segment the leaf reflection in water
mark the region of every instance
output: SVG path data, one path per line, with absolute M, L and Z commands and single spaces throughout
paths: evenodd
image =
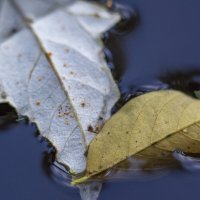
M 183 152 L 181 150 L 177 150 L 173 152 L 173 155 L 176 160 L 179 161 L 179 162 L 183 168 L 184 169 L 188 170 L 189 171 L 195 171 L 200 170 L 200 157 L 198 157 L 195 155 L 187 155 Z
M 145 150 L 131 157 L 120 163 L 111 169 L 108 170 L 94 177 L 92 180 L 101 181 L 99 180 L 119 181 L 123 179 L 123 180 L 130 181 L 146 181 L 156 179 L 166 175 L 167 174 L 173 169 L 177 169 L 179 167 L 179 163 L 174 157 L 172 152 L 170 152 L 158 149 L 152 146 L 152 147 L 147 150 Z

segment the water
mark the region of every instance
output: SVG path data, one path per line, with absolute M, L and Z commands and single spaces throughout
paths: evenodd
M 137 17 L 135 17 L 135 25 L 132 31 L 120 36 L 113 36 L 108 40 L 108 44 L 112 50 L 113 54 L 113 59 L 118 72 L 120 72 L 117 77 L 118 77 L 120 81 L 119 85 L 125 99 L 128 96 L 142 93 L 144 91 L 155 90 L 169 87 L 183 90 L 186 92 L 199 88 L 200 60 L 199 51 L 200 53 L 200 39 L 199 41 L 200 27 L 198 26 L 199 16 L 199 12 L 200 2 L 197 0 L 191 2 L 178 0 L 153 0 L 149 1 L 145 0 L 118 0 L 118 2 L 128 5 L 131 5 L 137 13 Z
M 200 32 L 199 20 L 200 16 L 200 4 L 199 0 L 188 1 L 174 0 L 117 0 L 117 2 L 133 7 L 138 15 L 134 15 L 134 20 L 129 23 L 127 32 L 123 34 L 116 33 L 112 33 L 104 38 L 107 46 L 112 51 L 113 59 L 108 55 L 108 61 L 113 61 L 115 66 L 113 72 L 118 80 L 121 91 L 123 95 L 121 100 L 115 108 L 115 111 L 120 107 L 129 99 L 136 95 L 153 90 L 168 88 L 175 88 L 191 94 L 194 90 L 199 88 L 200 78 L 199 79 L 200 69 L 200 42 L 199 38 Z M 33 200 L 37 199 L 42 200 L 79 200 L 78 190 L 67 187 L 65 181 L 65 177 L 62 179 L 56 176 L 53 172 L 57 168 L 53 167 L 54 150 L 49 147 L 47 142 L 38 138 L 36 127 L 34 125 L 28 124 L 26 120 L 16 122 L 16 116 L 11 108 L 5 105 L 0 105 L 0 157 L 1 161 L 0 166 L 0 198 L 4 200 Z M 184 160 L 183 163 L 187 164 L 186 169 L 178 170 L 139 180 L 138 179 L 130 180 L 110 181 L 106 182 L 99 200 L 106 200 L 110 199 L 121 200 L 137 199 L 142 200 L 150 199 L 159 200 L 192 199 L 199 199 L 200 193 L 199 187 L 200 183 L 200 178 L 199 161 L 190 161 L 188 165 L 188 160 Z M 198 169 L 191 170 L 190 163 Z
M 57 199 L 61 200 L 72 199 L 79 199 L 78 191 L 67 188 L 64 184 L 58 183 L 51 177 L 51 173 L 49 173 L 49 166 L 52 162 L 51 150 L 48 146 L 48 142 L 40 140 L 37 136 L 37 131 L 35 126 L 28 124 L 25 119 L 17 123 L 16 122 L 16 116 L 13 111 L 9 107 L 4 105 L 4 107 L 0 106 L 0 125 L 1 129 L 0 134 L 0 161 L 1 159 L 0 168 L 0 198 L 5 200 L 9 200 L 13 199 L 18 200 L 32 200 L 39 199 L 43 200 L 47 199 L 50 200 Z M 5 115 L 5 113 L 9 113 L 9 115 Z M 7 123 L 9 120 L 9 124 Z

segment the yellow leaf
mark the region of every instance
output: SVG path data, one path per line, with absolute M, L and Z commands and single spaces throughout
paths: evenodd
M 117 113 L 108 121 L 89 147 L 86 173 L 84 177 L 73 182 L 77 184 L 112 167 L 129 157 L 151 146 L 156 143 L 155 147 L 171 151 L 178 147 L 196 152 L 196 151 L 200 152 L 200 145 L 196 145 L 200 139 L 200 129 L 198 123 L 200 120 L 200 101 L 180 92 L 172 90 L 153 92 L 137 97 L 129 102 Z M 195 147 L 191 145 L 193 140 Z M 197 139 L 194 142 L 193 138 Z
M 182 149 L 180 150 L 186 153 L 200 153 L 200 142 L 197 137 L 191 138 L 191 136 L 195 133 L 191 132 L 190 132 L 194 125 L 195 126 L 197 125 L 195 124 L 188 128 L 188 134 L 187 134 L 183 131 L 178 132 L 178 133 L 171 136 L 161 141 L 156 144 L 155 143 L 155 147 L 165 150 L 172 151 L 174 151 L 176 147 L 177 148 Z M 198 131 L 199 137 L 200 140 L 200 129 L 200 127 Z

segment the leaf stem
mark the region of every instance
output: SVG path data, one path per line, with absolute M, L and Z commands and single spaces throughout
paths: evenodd
M 71 183 L 72 187 L 73 186 L 86 182 L 89 178 L 88 176 L 84 176 L 84 177 L 77 179 L 73 180 Z

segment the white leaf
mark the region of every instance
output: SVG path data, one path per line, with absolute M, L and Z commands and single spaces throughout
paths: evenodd
M 15 0 L 16 6 L 7 1 L 0 13 L 0 24 L 7 27 L 4 32 L 0 30 L 0 42 L 4 41 L 0 46 L 0 102 L 8 102 L 17 110 L 19 115 L 24 115 L 29 117 L 30 121 L 35 122 L 42 136 L 47 137 L 57 150 L 56 159 L 62 164 L 69 167 L 72 172 L 76 173 L 80 173 L 84 171 L 86 166 L 85 153 L 87 146 L 94 137 L 100 126 L 109 118 L 112 107 L 119 98 L 119 91 L 113 79 L 110 71 L 105 61 L 103 53 L 103 44 L 100 38 L 102 33 L 110 28 L 120 20 L 119 14 L 108 12 L 105 8 L 95 4 L 79 1 L 69 4 L 70 0 L 59 0 L 57 4 L 52 0 Z M 96 199 L 101 188 L 100 183 L 98 183 L 98 191 L 93 191 L 93 184 L 80 186 L 81 196 L 87 199 Z M 32 27 L 32 31 L 26 28 L 11 37 L 10 31 L 17 26 L 14 19 L 18 19 L 17 31 L 26 26 L 16 8 L 20 9 L 28 22 L 33 21 Z M 6 10 L 12 10 L 13 14 L 13 19 L 10 18 L 6 24 L 3 24 L 3 20 L 6 16 Z M 58 9 L 61 5 L 67 5 L 62 8 Z M 44 55 L 48 55 L 49 59 Z
M 110 117 L 110 111 L 119 96 L 118 90 L 112 78 L 110 71 L 107 66 L 103 57 L 103 47 L 102 43 L 99 43 L 100 38 L 94 38 L 78 23 L 76 16 L 67 12 L 68 8 L 70 11 L 71 5 L 62 10 L 57 11 L 38 21 L 33 24 L 33 29 L 38 38 L 41 42 L 45 51 L 51 54 L 50 58 L 52 62 L 54 69 L 58 75 L 65 90 L 76 113 L 81 125 L 88 145 L 95 135 L 92 131 L 88 131 L 88 127 L 92 127 L 95 131 L 104 121 Z M 81 6 L 83 11 L 87 10 L 88 3 L 86 3 Z M 107 23 L 104 28 L 108 28 L 110 27 Z M 111 14 L 110 16 L 111 21 L 113 20 Z M 116 23 L 115 18 L 112 24 Z M 79 9 L 78 5 L 76 9 Z M 97 10 L 95 5 L 95 9 Z
M 26 30 L 19 33 L 1 45 L 0 52 L 0 70 L 4 72 L 0 74 L 3 85 L 8 97 L 8 101 L 15 107 L 20 115 L 25 115 L 29 117 L 31 121 L 36 123 L 40 131 L 41 135 L 49 139 L 57 149 L 57 157 L 58 161 L 70 167 L 74 171 L 78 173 L 85 169 L 85 160 L 83 154 L 85 150 L 84 139 L 83 137 L 68 100 L 61 86 L 61 85 L 40 49 L 30 31 Z M 63 114 L 70 112 L 70 114 Z

